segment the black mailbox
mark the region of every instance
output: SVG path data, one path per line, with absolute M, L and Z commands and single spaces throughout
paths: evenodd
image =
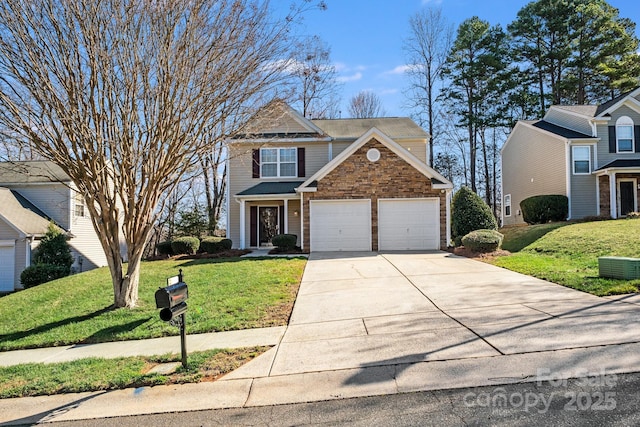
M 179 282 L 163 288 L 159 288 L 155 293 L 156 307 L 161 308 L 160 315 L 161 320 L 170 321 L 185 312 L 187 308 L 186 300 L 188 299 L 188 288 L 186 283 L 182 282 Z

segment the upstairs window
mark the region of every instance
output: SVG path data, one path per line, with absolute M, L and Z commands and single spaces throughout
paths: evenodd
M 76 192 L 74 195 L 74 213 L 76 217 L 85 217 L 85 207 L 84 200 L 81 194 Z
M 297 177 L 297 148 L 262 148 L 260 151 L 260 157 L 261 177 Z
M 504 213 L 506 217 L 512 216 L 511 215 L 511 195 L 509 194 L 504 196 Z
M 577 175 L 578 174 L 591 174 L 590 155 L 590 146 L 572 146 L 573 160 L 573 173 Z
M 634 147 L 633 143 L 634 137 L 634 124 L 631 118 L 625 116 L 621 116 L 616 122 L 616 130 L 617 152 L 620 153 L 630 152 L 634 152 Z

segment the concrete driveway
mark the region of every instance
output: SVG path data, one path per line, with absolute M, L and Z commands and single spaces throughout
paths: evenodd
M 601 298 L 445 252 L 415 253 L 368 253 L 313 253 L 309 259 L 289 325 L 280 344 L 257 360 L 229 375 L 225 379 L 255 378 L 247 404 L 286 403 L 342 397 L 538 380 L 640 371 L 640 328 L 637 324 L 640 312 L 640 296 Z

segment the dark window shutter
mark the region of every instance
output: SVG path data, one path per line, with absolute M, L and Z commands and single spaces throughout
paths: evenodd
M 279 206 L 279 223 L 278 234 L 284 234 L 285 232 L 284 223 L 285 225 L 285 211 L 284 206 Z
M 252 151 L 252 178 L 260 178 L 260 150 L 256 149 Z
M 616 153 L 616 143 L 617 145 L 616 138 L 616 131 L 615 126 L 610 126 L 608 127 L 609 139 L 609 153 Z
M 305 173 L 306 169 L 305 164 L 305 148 L 298 148 L 297 151 L 298 173 L 298 177 L 305 177 Z
M 640 153 L 640 125 L 636 125 L 635 124 L 634 129 L 635 150 L 636 153 Z
M 258 206 L 251 206 L 250 209 L 250 246 L 254 247 L 258 246 Z

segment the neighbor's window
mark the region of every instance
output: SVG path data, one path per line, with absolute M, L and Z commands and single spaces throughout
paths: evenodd
M 590 146 L 576 146 L 572 147 L 573 157 L 573 174 L 590 174 L 591 171 L 590 166 Z
M 504 211 L 506 217 L 511 216 L 511 195 L 509 194 L 504 196 L 504 207 L 505 205 Z
M 633 141 L 634 136 L 633 133 L 634 129 L 634 124 L 631 118 L 625 116 L 621 116 L 616 122 L 616 130 L 617 148 L 617 152 L 634 152 Z
M 76 217 L 84 217 L 85 215 L 85 207 L 83 198 L 81 194 L 79 193 L 75 193 L 74 198 L 74 212 Z
M 262 148 L 260 154 L 261 177 L 297 177 L 297 148 Z

